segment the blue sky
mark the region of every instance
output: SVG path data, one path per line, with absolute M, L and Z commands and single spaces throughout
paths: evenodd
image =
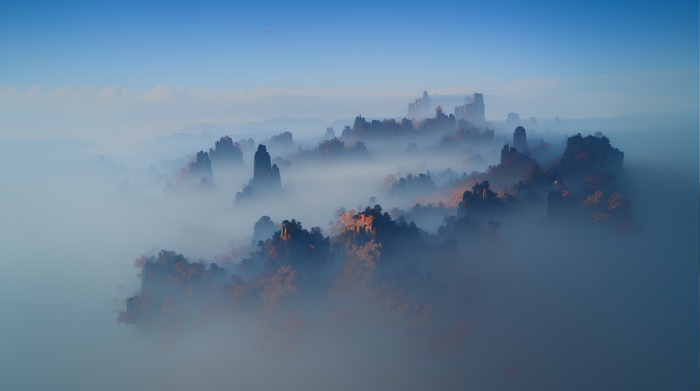
M 651 75 L 674 73 L 672 95 L 697 96 L 698 70 L 698 1 L 654 2 L 632 1 L 601 1 L 573 2 L 550 1 L 364 2 L 342 3 L 288 2 L 180 2 L 82 1 L 64 2 L 0 1 L 0 109 L 17 111 L 17 100 L 39 84 L 43 93 L 53 93 L 65 86 L 74 91 L 98 91 L 110 86 L 136 97 L 160 86 L 190 91 L 215 90 L 224 94 L 239 91 L 273 91 L 262 95 L 288 94 L 291 90 L 325 98 L 347 95 L 365 95 L 377 99 L 381 95 L 417 96 L 422 90 L 464 92 L 478 90 L 508 100 L 509 86 L 527 81 L 567 80 L 615 75 L 638 75 L 635 80 L 617 88 L 616 93 L 626 93 L 630 84 L 644 84 Z M 401 115 L 396 104 L 385 106 L 385 116 Z M 652 82 L 662 87 L 658 95 L 669 95 L 664 83 Z M 47 103 L 36 103 L 33 110 L 41 110 Z M 553 114 L 544 110 L 532 114 L 546 116 Z M 578 117 L 596 114 L 582 111 Z M 316 115 L 310 108 L 304 115 Z

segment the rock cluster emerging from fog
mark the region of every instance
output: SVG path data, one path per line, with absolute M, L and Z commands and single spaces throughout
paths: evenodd
M 314 149 L 297 153 L 295 156 L 296 159 L 318 159 L 326 162 L 340 160 L 345 158 L 362 157 L 368 156 L 367 148 L 363 142 L 346 143 L 338 138 L 331 138 L 333 139 L 323 141 Z
M 254 157 L 254 168 L 253 177 L 244 189 L 236 195 L 236 200 L 251 198 L 255 196 L 278 193 L 282 191 L 281 184 L 281 179 L 279 169 L 276 164 L 271 164 L 271 158 L 264 145 L 259 145 Z
M 213 177 L 211 161 L 207 152 L 199 151 L 196 156 L 196 160 L 192 162 L 178 174 L 178 185 L 204 187 L 208 187 L 213 185 Z
M 223 167 L 230 168 L 241 166 L 243 165 L 243 156 L 239 142 L 235 144 L 229 136 L 225 136 L 215 143 L 215 148 L 209 150 L 209 155 L 213 164 Z
M 294 218 L 276 225 L 269 216 L 263 216 L 255 223 L 249 249 L 239 257 L 236 248 L 213 261 L 226 266 L 231 275 L 215 263 L 208 267 L 169 250 L 155 256 L 136 259 L 141 270 L 141 290 L 126 301 L 126 310 L 120 312 L 119 321 L 169 331 L 212 314 L 252 318 L 264 343 L 290 348 L 304 321 L 326 323 L 332 328 L 362 316 L 376 316 L 393 321 L 397 332 L 447 358 L 461 343 L 475 314 L 476 303 L 462 277 L 454 278 L 466 264 L 464 255 L 475 247 L 500 242 L 502 234 L 523 221 L 558 226 L 589 224 L 604 226 L 619 234 L 634 230 L 630 204 L 615 178 L 622 174 L 623 153 L 612 146 L 606 136 L 569 137 L 566 150 L 560 158 L 538 161 L 537 147 L 528 148 L 525 128 L 518 126 L 513 133 L 513 146 L 502 147 L 499 162 L 483 171 L 459 177 L 450 170 L 434 176 L 429 171 L 397 179 L 391 174 L 384 183 L 393 200 L 410 198 L 415 204 L 406 212 L 395 208 L 388 214 L 378 204 L 360 211 L 340 209 L 326 234 L 320 227 L 305 228 Z M 443 113 L 439 105 L 433 118 L 425 118 L 416 127 L 410 119 L 369 122 L 359 115 L 352 128 L 346 127 L 339 139 L 331 127 L 316 148 L 294 152 L 287 158 L 324 163 L 370 158 L 365 144 L 356 139 L 423 135 L 429 131 L 441 131 L 443 136 L 435 150 L 442 152 L 486 143 L 495 148 L 493 131 Z M 183 180 L 200 184 L 212 183 L 212 163 L 229 166 L 242 165 L 241 147 L 227 136 L 220 139 L 209 154 L 199 151 L 196 160 L 183 170 Z M 253 177 L 236 197 L 237 202 L 282 193 L 280 170 L 262 143 L 254 154 Z M 293 146 L 292 133 L 285 132 L 268 140 L 270 148 Z M 507 378 L 517 377 L 517 365 L 508 364 Z M 432 233 L 422 230 L 425 221 L 435 221 Z M 442 192 L 441 202 L 429 202 L 429 196 Z M 413 143 L 410 154 L 416 154 L 419 145 Z M 308 303 L 318 303 L 310 313 Z
M 291 148 L 293 145 L 293 136 L 291 132 L 286 131 L 279 134 L 271 137 L 269 141 L 269 145 L 272 146 L 286 147 Z
M 435 184 L 432 179 L 430 173 L 420 173 L 416 175 L 409 174 L 405 177 L 399 178 L 396 182 L 392 183 L 390 191 L 393 196 L 400 196 L 415 197 L 435 190 L 436 188 Z
M 562 157 L 559 170 L 567 175 L 574 175 L 582 177 L 600 172 L 603 172 L 615 175 L 621 175 L 623 171 L 623 167 L 624 153 L 618 149 L 611 146 L 608 138 L 602 135 L 598 136 L 590 135 L 583 138 L 580 133 L 569 138 L 567 142 L 567 147 Z

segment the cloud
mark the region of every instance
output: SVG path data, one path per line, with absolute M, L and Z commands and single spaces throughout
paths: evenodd
M 453 87 L 439 91 L 481 92 L 485 94 L 487 117 L 492 120 L 505 119 L 507 112 L 516 112 L 524 116 L 576 118 L 609 117 L 630 115 L 690 113 L 698 111 L 698 69 L 684 68 L 615 74 L 583 75 L 572 77 L 553 76 L 549 77 L 532 77 L 477 89 Z
M 12 102 L 20 106 L 24 106 L 29 105 L 33 103 L 37 103 L 40 98 L 42 90 L 42 86 L 39 84 L 34 84 L 24 93 L 20 95 L 17 99 Z
M 158 102 L 163 101 L 168 98 L 173 90 L 173 88 L 159 85 L 155 87 L 151 91 L 141 94 L 140 97 L 142 99 L 149 102 Z
M 97 91 L 94 99 L 96 103 L 109 104 L 113 102 L 116 103 L 123 103 L 126 97 L 131 96 L 131 91 L 124 89 L 120 89 L 114 85 L 110 85 Z
M 9 87 L 0 89 L 0 138 L 54 137 L 87 139 L 94 142 L 105 135 L 123 134 L 133 138 L 168 134 L 193 123 L 210 123 L 220 125 L 243 125 L 282 116 L 318 118 L 327 123 L 360 115 L 367 117 L 396 117 L 405 113 L 406 105 L 423 92 L 408 85 L 400 84 L 373 88 L 300 86 L 292 89 L 262 87 L 252 90 L 203 87 L 187 88 L 175 86 L 158 85 L 147 91 L 131 91 L 114 85 L 98 88 L 80 88 L 64 85 L 54 90 L 47 90 L 38 83 L 25 90 Z M 479 92 L 484 93 L 487 120 L 504 120 L 508 112 L 517 112 L 523 117 L 551 118 L 557 116 L 564 118 L 610 117 L 627 115 L 697 113 L 699 102 L 697 91 L 698 79 L 697 69 L 670 69 L 657 71 L 604 75 L 532 77 L 489 86 L 469 85 L 456 85 L 430 90 L 430 94 L 457 97 Z

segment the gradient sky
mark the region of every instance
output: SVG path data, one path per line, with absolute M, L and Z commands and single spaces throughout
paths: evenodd
M 35 97 L 33 105 L 21 104 L 38 90 L 59 95 L 87 93 L 93 101 L 100 90 L 108 86 L 124 95 L 153 97 L 164 91 L 153 88 L 176 88 L 201 97 L 201 91 L 245 95 L 244 91 L 267 95 L 297 93 L 318 98 L 335 98 L 348 95 L 371 97 L 394 95 L 402 98 L 369 115 L 403 115 L 408 98 L 425 91 L 461 94 L 479 90 L 504 102 L 493 115 L 508 111 L 509 96 L 523 90 L 540 91 L 558 85 L 557 93 L 587 94 L 609 93 L 637 95 L 641 83 L 658 89 L 641 101 L 631 100 L 629 106 L 643 105 L 659 96 L 670 96 L 668 108 L 683 104 L 691 109 L 698 100 L 698 1 L 592 1 L 582 2 L 538 1 L 374 2 L 315 3 L 311 2 L 210 2 L 74 1 L 68 2 L 0 1 L 0 112 L 12 118 L 3 124 L 14 127 L 37 111 L 45 111 L 53 104 Z M 557 113 L 576 117 L 595 116 L 597 109 L 579 112 L 557 109 Z M 520 108 L 515 102 L 513 110 L 530 110 L 532 115 L 553 116 L 553 111 Z M 300 114 L 323 117 L 322 113 L 299 109 Z M 250 119 L 260 120 L 272 110 Z M 356 115 L 357 109 L 348 111 L 347 117 Z M 639 114 L 622 109 L 619 114 Z M 587 104 L 575 100 L 571 106 Z M 216 118 L 226 123 L 225 115 Z M 352 103 L 338 100 L 337 105 Z M 612 115 L 602 110 L 600 116 Z

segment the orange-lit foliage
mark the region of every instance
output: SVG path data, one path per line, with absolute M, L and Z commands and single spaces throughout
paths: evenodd
M 175 299 L 176 298 L 168 296 L 170 297 L 165 297 L 164 301 L 161 307 L 161 311 L 163 314 L 170 315 L 174 315 L 176 311 Z
M 388 317 L 401 317 L 408 314 L 412 308 L 416 308 L 413 299 L 407 296 L 400 290 L 392 290 L 387 282 L 384 282 L 380 288 L 374 307 L 380 310 Z
M 291 265 L 281 267 L 269 276 L 261 277 L 258 281 L 258 286 L 263 288 L 260 296 L 263 302 L 263 312 L 268 313 L 274 309 L 281 301 L 287 299 L 290 295 L 294 295 L 298 293 L 299 289 L 296 283 L 297 272 L 293 269 Z
M 623 208 L 623 207 L 627 206 L 628 203 L 624 197 L 621 193 L 614 193 L 607 201 L 608 209 L 612 210 L 619 209 Z
M 238 275 L 233 275 L 231 278 L 232 283 L 224 285 L 222 289 L 225 295 L 231 298 L 231 302 L 234 306 L 238 306 L 241 300 L 246 296 L 249 291 L 249 287 Z
M 223 255 L 215 255 L 214 258 L 215 263 L 222 265 L 226 263 L 231 262 L 240 255 L 235 247 L 233 238 L 228 243 L 231 249 Z
M 272 242 L 272 240 L 268 240 L 263 244 L 263 248 L 267 251 L 267 257 L 270 259 L 277 259 L 278 255 L 278 254 L 277 250 L 275 246 Z
M 467 321 L 462 320 L 461 322 L 453 321 L 452 330 L 448 333 L 436 333 L 433 338 L 432 342 L 438 354 L 445 358 L 449 358 L 454 350 L 459 347 L 463 339 L 467 336 L 469 324 Z
M 337 222 L 331 225 L 331 235 L 335 237 L 341 235 L 346 232 L 351 232 L 355 234 L 362 232 L 369 234 L 374 234 L 375 231 L 373 226 L 374 216 L 360 213 L 357 216 L 355 211 L 351 209 L 350 211 L 344 212 L 340 215 Z
M 578 166 L 586 165 L 589 162 L 590 158 L 590 154 L 596 150 L 592 148 L 579 153 L 574 159 L 574 164 Z
M 610 214 L 602 212 L 597 212 L 595 213 L 594 213 L 593 217 L 595 221 L 605 221 L 609 219 L 610 218 Z
M 628 222 L 623 222 L 613 228 L 613 232 L 620 234 L 625 234 L 633 232 L 636 230 L 636 227 L 632 224 Z
M 342 272 L 333 278 L 333 293 L 340 295 L 348 295 L 358 290 L 358 289 L 367 287 L 373 277 L 380 255 L 381 244 L 376 242 L 373 239 L 362 246 L 353 245 L 345 250 L 348 257 L 343 266 Z
M 391 174 L 385 178 L 383 182 L 383 186 L 388 190 L 390 190 L 394 184 L 398 182 L 398 180 L 395 175 Z
M 602 191 L 603 190 L 597 190 L 592 194 L 588 195 L 585 199 L 579 202 L 580 205 L 587 206 L 596 206 L 600 202 L 604 195 Z
M 138 310 L 142 311 L 146 311 L 150 306 L 151 302 L 149 298 L 143 295 L 138 295 L 133 298 L 133 304 Z
M 443 202 L 446 207 L 457 207 L 462 200 L 464 192 L 471 190 L 474 185 L 479 182 L 478 179 L 470 179 L 470 180 L 458 182 L 454 185 L 447 189 L 439 192 L 434 193 L 427 198 L 426 203 L 436 204 L 439 202 Z
M 149 257 L 145 255 L 143 255 L 135 259 L 134 266 L 134 267 L 139 268 L 139 269 L 143 267 L 147 261 L 148 261 Z
M 412 333 L 416 333 L 420 331 L 426 325 L 427 325 L 430 319 L 430 316 L 433 310 L 433 305 L 430 304 L 421 306 L 417 304 L 415 304 L 412 309 L 414 310 L 414 314 L 406 322 Z
M 595 189 L 601 189 L 606 187 L 611 181 L 611 177 L 605 173 L 599 172 L 601 173 L 587 175 L 584 179 L 584 181 L 587 185 L 586 186 L 587 190 L 591 191 Z

